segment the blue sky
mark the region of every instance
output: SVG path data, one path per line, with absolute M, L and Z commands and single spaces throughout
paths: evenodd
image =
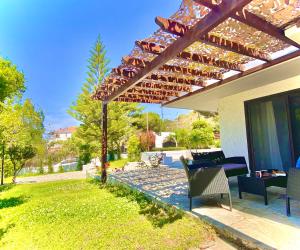
M 109 67 L 116 67 L 120 62 L 121 58 L 131 50 L 135 40 L 145 38 L 158 28 L 154 21 L 155 16 L 168 17 L 177 10 L 180 4 L 181 0 L 155 0 L 149 1 L 131 0 L 121 1 L 99 0 L 0 0 L 0 55 L 13 61 L 25 73 L 27 89 L 25 96 L 32 99 L 36 105 L 42 109 L 46 116 L 45 124 L 49 130 L 76 124 L 76 122 L 65 112 L 80 92 L 80 88 L 86 76 L 86 67 L 90 49 L 99 33 L 107 50 L 107 55 L 111 62 Z M 170 119 L 174 118 L 179 114 L 188 112 L 183 110 L 163 108 L 164 117 Z M 146 111 L 161 113 L 160 106 L 154 105 L 145 105 Z

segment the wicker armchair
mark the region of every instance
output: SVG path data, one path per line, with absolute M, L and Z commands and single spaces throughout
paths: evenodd
M 290 168 L 288 174 L 287 188 L 286 199 L 286 210 L 287 216 L 289 216 L 291 215 L 290 208 L 290 198 L 300 201 L 300 181 L 299 183 L 300 177 L 300 169 L 294 168 Z
M 204 167 L 193 170 L 189 168 L 187 161 L 182 155 L 180 159 L 184 167 L 188 180 L 189 189 L 188 192 L 188 196 L 190 200 L 190 211 L 192 208 L 192 198 L 201 196 L 219 194 L 223 195 L 224 194 L 228 194 L 230 206 L 230 211 L 232 211 L 232 204 L 230 191 L 228 181 L 223 168 L 217 166 L 205 168 Z

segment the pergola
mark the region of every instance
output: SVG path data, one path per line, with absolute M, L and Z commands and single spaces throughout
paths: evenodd
M 156 17 L 155 21 L 159 28 L 154 34 L 143 40 L 136 41 L 133 49 L 128 56 L 123 57 L 121 65 L 113 70 L 92 97 L 103 102 L 102 177 L 106 180 L 107 128 L 107 103 L 111 101 L 161 104 L 164 105 L 197 93 L 206 91 L 245 76 L 291 59 L 300 55 L 300 45 L 285 35 L 285 30 L 292 25 L 300 25 L 300 0 L 184 0 L 179 10 L 169 18 Z

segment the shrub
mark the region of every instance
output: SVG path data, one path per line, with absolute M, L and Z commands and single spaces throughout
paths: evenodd
M 140 142 L 141 150 L 144 151 L 148 151 L 152 149 L 155 145 L 155 134 L 151 131 L 147 131 L 149 132 L 144 132 L 140 133 Z
M 187 148 L 183 147 L 165 147 L 163 148 L 154 148 L 150 151 L 173 151 L 184 150 Z
M 50 158 L 48 161 L 48 173 L 53 173 L 54 171 L 52 159 Z
M 214 144 L 214 136 L 213 127 L 204 119 L 199 119 L 199 120 L 193 123 L 192 126 L 193 128 L 191 132 L 188 137 L 189 138 L 190 148 L 207 148 L 211 145 Z
M 168 136 L 163 142 L 163 148 L 168 147 L 174 147 L 178 146 L 176 144 L 176 138 L 175 140 L 174 135 L 170 136 Z
M 59 173 L 63 173 L 64 171 L 64 169 L 62 165 L 60 165 L 59 168 Z
M 221 148 L 221 143 L 219 139 L 217 140 L 215 140 L 215 142 L 214 146 L 217 148 Z
M 134 135 L 129 138 L 127 147 L 128 155 L 128 160 L 131 161 L 138 161 L 140 160 L 141 146 L 140 142 L 137 136 L 135 135 Z
M 82 171 L 83 167 L 83 163 L 80 157 L 79 158 L 76 166 L 76 170 L 78 171 Z
M 40 166 L 39 169 L 39 174 L 44 174 L 44 170 L 43 166 Z

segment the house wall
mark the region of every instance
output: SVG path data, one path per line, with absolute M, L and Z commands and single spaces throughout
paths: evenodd
M 247 143 L 246 125 L 244 105 L 245 101 L 257 98 L 288 91 L 300 88 L 300 75 L 290 78 L 274 83 L 266 85 L 246 91 L 230 96 L 224 98 L 219 101 L 218 110 L 220 117 L 221 144 L 225 154 L 227 157 L 234 156 L 244 156 L 249 164 L 248 150 Z

